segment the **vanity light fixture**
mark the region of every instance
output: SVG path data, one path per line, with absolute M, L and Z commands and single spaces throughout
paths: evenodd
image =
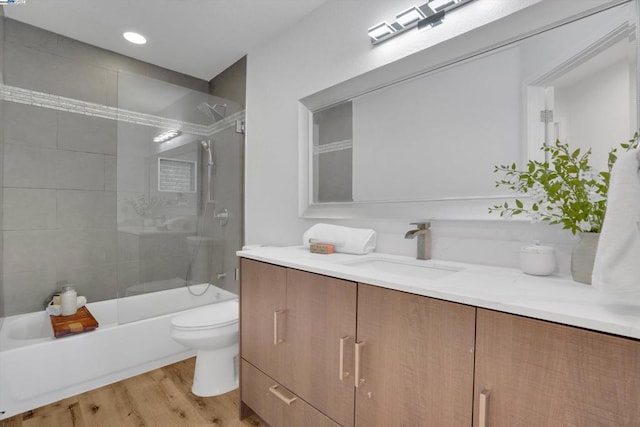
M 136 44 L 141 45 L 146 44 L 147 41 L 145 37 L 138 33 L 129 31 L 123 33 L 123 37 L 128 41 L 134 44 Z
M 420 20 L 424 19 L 426 17 L 422 10 L 415 6 L 414 6 L 396 15 L 396 21 L 400 26 L 404 28 L 410 25 L 415 23 Z
M 395 31 L 395 29 L 389 25 L 386 21 L 380 23 L 373 26 L 368 29 L 368 34 L 372 41 L 380 40 L 388 38 L 392 36 Z
M 421 20 L 417 24 L 417 28 L 419 31 L 423 30 L 428 26 L 433 27 L 442 23 L 445 15 L 445 11 L 441 9 L 441 11 L 434 14 Z
M 446 13 L 453 11 L 453 10 L 466 4 L 474 0 L 429 0 L 420 6 L 413 6 L 397 14 L 394 22 L 390 24 L 384 21 L 368 29 L 368 33 L 372 44 L 376 45 L 392 38 L 410 29 L 415 28 L 422 30 L 428 27 L 433 27 L 442 23 Z
M 161 133 L 155 137 L 153 138 L 153 142 L 159 143 L 163 143 L 175 138 L 181 135 L 183 133 L 179 130 L 171 129 Z

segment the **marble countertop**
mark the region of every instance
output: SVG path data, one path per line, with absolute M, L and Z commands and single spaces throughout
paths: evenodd
M 313 254 L 301 246 L 291 247 L 277 247 L 263 246 L 240 251 L 236 254 L 241 257 L 353 281 L 445 300 L 584 328 L 632 338 L 640 339 L 640 292 L 617 295 L 606 293 L 587 285 L 575 282 L 569 277 L 554 275 L 543 277 L 528 275 L 516 269 L 434 260 L 418 262 L 435 267 L 459 271 L 434 279 L 371 271 L 349 263 L 381 258 L 403 262 L 415 263 L 414 258 L 385 254 L 353 255 L 337 253 L 329 255 Z

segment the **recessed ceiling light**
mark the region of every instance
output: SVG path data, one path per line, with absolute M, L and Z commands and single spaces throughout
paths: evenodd
M 128 41 L 132 43 L 142 45 L 142 44 L 146 44 L 147 41 L 145 37 L 138 33 L 134 32 L 125 32 L 124 34 L 123 32 L 123 37 Z

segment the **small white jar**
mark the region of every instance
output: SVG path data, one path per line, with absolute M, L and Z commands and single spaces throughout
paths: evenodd
M 62 292 L 60 295 L 60 310 L 62 316 L 67 316 L 74 315 L 77 311 L 77 293 L 72 286 L 66 286 L 62 288 Z
M 537 241 L 533 245 L 522 247 L 520 251 L 520 265 L 523 272 L 528 274 L 540 276 L 546 276 L 552 274 L 556 268 L 556 259 L 554 247 L 541 245 Z

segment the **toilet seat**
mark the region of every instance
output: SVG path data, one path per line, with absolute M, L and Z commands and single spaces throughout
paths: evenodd
M 218 328 L 238 323 L 239 319 L 239 308 L 238 299 L 212 304 L 206 306 L 191 310 L 186 313 L 174 317 L 171 321 L 173 327 L 177 329 L 193 331 Z

